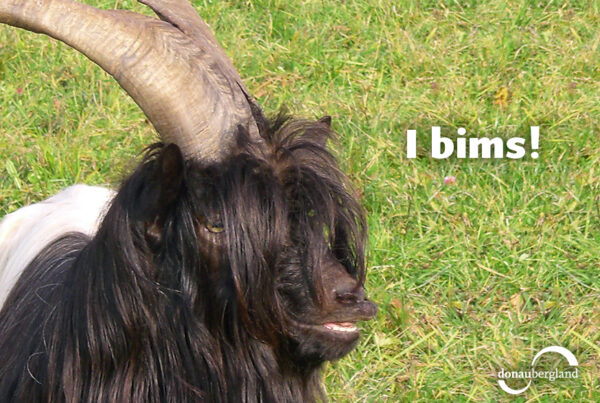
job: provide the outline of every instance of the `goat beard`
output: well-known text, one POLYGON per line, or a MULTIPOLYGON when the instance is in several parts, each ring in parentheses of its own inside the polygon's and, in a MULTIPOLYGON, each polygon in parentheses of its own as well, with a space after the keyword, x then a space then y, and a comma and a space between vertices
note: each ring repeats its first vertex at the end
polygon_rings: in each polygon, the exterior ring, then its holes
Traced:
MULTIPOLYGON (((265 137, 271 149, 261 156, 248 146, 223 163, 208 165, 183 160, 177 146, 152 146, 141 166, 123 183, 94 238, 78 233, 67 234, 43 249, 22 273, 0 312, 0 400, 69 401, 198 401, 312 401, 323 394, 318 378, 323 361, 340 358, 355 346, 357 335, 323 334, 323 320, 335 321, 336 311, 321 312, 324 254, 361 286, 364 281, 363 251, 365 240, 364 214, 334 159, 325 147, 328 125, 304 122, 281 125, 280 121, 265 137)), ((355 319, 368 319, 374 315, 374 304, 361 301, 360 309, 352 307, 355 319)))

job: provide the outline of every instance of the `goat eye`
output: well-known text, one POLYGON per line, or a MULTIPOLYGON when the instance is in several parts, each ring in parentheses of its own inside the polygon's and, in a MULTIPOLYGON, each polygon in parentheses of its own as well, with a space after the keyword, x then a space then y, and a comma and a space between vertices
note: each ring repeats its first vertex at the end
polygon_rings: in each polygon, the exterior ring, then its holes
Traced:
POLYGON ((217 220, 219 221, 207 222, 205 226, 208 231, 212 233, 220 233, 224 231, 224 226, 222 222, 223 221, 217 220))

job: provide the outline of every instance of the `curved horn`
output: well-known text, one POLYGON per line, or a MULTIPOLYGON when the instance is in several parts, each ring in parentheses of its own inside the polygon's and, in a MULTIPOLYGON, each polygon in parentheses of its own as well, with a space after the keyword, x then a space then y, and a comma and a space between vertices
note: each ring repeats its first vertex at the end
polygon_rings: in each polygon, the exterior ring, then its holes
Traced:
POLYGON ((259 126, 262 115, 256 102, 249 94, 233 65, 208 28, 187 0, 141 0, 155 11, 161 20, 123 10, 102 10, 69 0, 0 0, 0 22, 51 36, 77 49, 113 76, 141 108, 152 123, 165 143, 176 143, 187 158, 196 158, 208 161, 220 160, 228 154, 235 142, 234 135, 239 125, 244 126, 253 140, 260 141, 259 126))

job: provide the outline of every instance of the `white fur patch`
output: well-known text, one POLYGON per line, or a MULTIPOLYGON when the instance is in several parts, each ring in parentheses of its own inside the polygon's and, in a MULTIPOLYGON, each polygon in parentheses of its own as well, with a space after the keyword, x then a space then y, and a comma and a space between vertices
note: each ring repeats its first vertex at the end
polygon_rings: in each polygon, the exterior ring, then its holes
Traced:
POLYGON ((82 185, 74 185, 65 189, 56 195, 36 204, 24 207, 4 217, 0 222, 0 308, 25 267, 44 247, 64 234, 75 231, 90 235, 95 233, 109 203, 115 195, 114 191, 101 187, 82 185))

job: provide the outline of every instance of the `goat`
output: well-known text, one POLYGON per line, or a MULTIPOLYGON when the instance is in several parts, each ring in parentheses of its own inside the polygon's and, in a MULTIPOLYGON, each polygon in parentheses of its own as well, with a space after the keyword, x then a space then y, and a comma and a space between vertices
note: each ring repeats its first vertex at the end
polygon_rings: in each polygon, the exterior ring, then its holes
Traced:
POLYGON ((360 335, 355 322, 373 318, 378 307, 367 299, 364 291, 366 227, 365 214, 353 189, 325 144, 332 133, 328 116, 315 122, 282 117, 268 121, 203 21, 185 0, 144 0, 162 20, 123 11, 104 11, 67 0, 3 0, 0 4, 0 22, 50 35, 77 48, 110 73, 143 109, 163 140, 149 147, 141 163, 115 193, 92 187, 70 188, 46 202, 23 208, 0 222, 0 274, 14 282, 0 312, 0 401, 133 401, 244 401, 314 401, 325 398, 319 376, 323 363, 343 357, 354 348, 360 335), (97 194, 95 204, 63 211, 64 204, 78 205, 97 194), (78 224, 55 230, 55 224, 85 216, 78 224), (41 226, 23 225, 39 219, 41 226), (32 242, 44 244, 27 251, 32 242))

